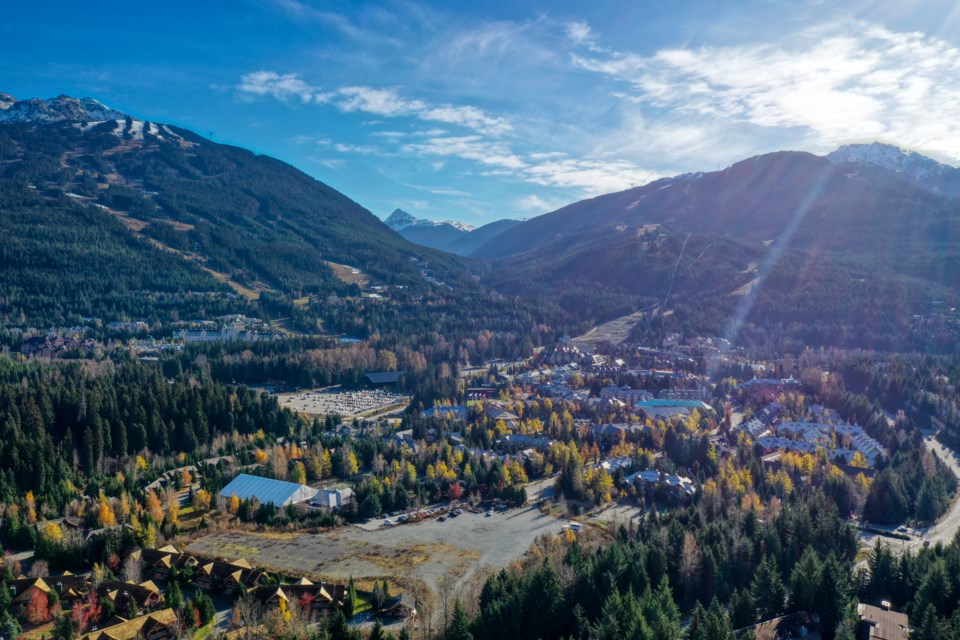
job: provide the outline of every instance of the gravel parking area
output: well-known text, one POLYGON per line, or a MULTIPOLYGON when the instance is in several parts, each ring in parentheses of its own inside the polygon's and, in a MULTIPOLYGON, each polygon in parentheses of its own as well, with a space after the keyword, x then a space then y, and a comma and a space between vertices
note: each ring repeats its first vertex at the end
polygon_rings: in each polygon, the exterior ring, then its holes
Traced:
POLYGON ((541 514, 534 506, 486 515, 465 512, 460 516, 441 522, 436 519, 371 531, 351 526, 320 534, 259 534, 235 531, 213 534, 199 539, 187 547, 190 552, 226 558, 245 558, 254 564, 292 573, 304 573, 332 580, 394 578, 401 584, 419 581, 437 596, 444 580, 448 591, 457 595, 476 572, 484 568, 502 569, 524 554, 540 534, 559 535, 565 522, 541 514))

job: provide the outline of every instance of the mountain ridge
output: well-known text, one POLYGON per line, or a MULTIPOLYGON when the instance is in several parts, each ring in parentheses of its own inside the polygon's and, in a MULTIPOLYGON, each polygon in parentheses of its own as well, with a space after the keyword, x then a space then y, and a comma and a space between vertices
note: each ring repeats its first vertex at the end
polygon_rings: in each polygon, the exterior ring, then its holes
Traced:
MULTIPOLYGON (((408 242, 350 198, 282 161, 211 141, 175 126, 134 119, 97 102, 64 97, 46 101, 15 101, 0 114, 16 114, 0 122, 0 205, 0 223, 9 245, 0 257, 0 316, 28 311, 43 316, 42 296, 31 296, 21 284, 28 275, 34 289, 58 291, 56 322, 66 321, 81 309, 84 315, 146 313, 147 301, 180 296, 180 285, 222 297, 225 282, 256 299, 260 293, 269 294, 271 303, 333 293, 356 294, 356 286, 343 281, 330 264, 350 265, 380 283, 424 290, 472 280, 464 260, 408 242), (75 273, 85 264, 98 265, 88 279, 99 281, 104 274, 131 272, 112 289, 106 281, 92 289, 78 281, 68 288, 52 284, 64 279, 60 260, 46 260, 44 252, 58 246, 53 237, 34 242, 44 219, 57 220, 65 238, 75 238, 80 246, 70 247, 75 273), (169 255, 179 256, 178 269, 170 288, 152 275, 168 268, 169 255), (110 230, 99 247, 95 237, 75 226, 80 222, 110 230), (139 273, 123 261, 133 254, 143 267, 139 273), (29 265, 30 273, 15 270, 18 261, 29 265), (125 309, 116 306, 116 296, 124 297, 125 309), (129 299, 140 289, 140 300, 132 305, 129 299)), ((248 312, 251 305, 238 300, 230 305, 248 312)))

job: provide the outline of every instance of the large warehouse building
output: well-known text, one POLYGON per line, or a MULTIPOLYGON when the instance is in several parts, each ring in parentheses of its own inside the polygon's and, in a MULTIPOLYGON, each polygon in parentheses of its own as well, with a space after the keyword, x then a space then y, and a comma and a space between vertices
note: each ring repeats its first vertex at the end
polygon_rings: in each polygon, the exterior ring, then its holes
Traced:
POLYGON ((278 507, 283 507, 291 504, 303 502, 312 499, 318 492, 317 490, 305 485, 244 474, 240 474, 219 492, 220 501, 228 501, 235 495, 241 500, 249 500, 255 498, 262 504, 271 503, 278 507))

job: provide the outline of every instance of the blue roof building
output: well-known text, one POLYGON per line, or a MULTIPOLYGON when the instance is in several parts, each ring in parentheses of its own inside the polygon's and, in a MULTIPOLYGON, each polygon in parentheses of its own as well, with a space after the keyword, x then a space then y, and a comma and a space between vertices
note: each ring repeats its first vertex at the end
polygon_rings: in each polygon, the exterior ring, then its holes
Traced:
POLYGON ((317 494, 317 490, 305 485, 244 474, 240 474, 219 492, 220 500, 230 500, 234 494, 241 500, 247 500, 255 498, 262 504, 273 503, 277 508, 309 500, 317 494))

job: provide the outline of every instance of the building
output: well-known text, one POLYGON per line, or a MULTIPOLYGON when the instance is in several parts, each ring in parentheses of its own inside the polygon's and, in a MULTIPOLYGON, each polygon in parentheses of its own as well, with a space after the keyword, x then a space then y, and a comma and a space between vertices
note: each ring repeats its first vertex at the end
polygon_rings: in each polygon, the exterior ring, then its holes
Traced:
POLYGON ((304 578, 293 584, 285 584, 277 586, 259 587, 253 592, 255 597, 269 607, 276 607, 283 606, 295 601, 310 614, 321 614, 342 605, 345 599, 346 591, 346 585, 320 582, 316 583, 304 578))
POLYGON ((413 597, 406 594, 402 594, 387 601, 384 605, 383 612, 398 620, 403 620, 417 617, 417 612, 413 597))
POLYGON ((878 607, 861 603, 857 607, 860 618, 858 629, 858 640, 909 640, 909 620, 908 615, 890 610, 890 602, 883 601, 882 607, 878 607))
POLYGON ((219 492, 219 499, 224 502, 229 500, 235 495, 241 500, 251 500, 255 498, 262 504, 272 504, 277 507, 281 507, 310 500, 317 494, 317 490, 301 484, 253 476, 246 474, 241 474, 236 477, 225 487, 219 492))
POLYGON ((600 398, 605 400, 610 399, 615 399, 632 405, 649 400, 653 399, 653 394, 645 390, 633 389, 626 385, 619 387, 613 386, 603 387, 600 391, 600 398))
POLYGON ((686 477, 673 474, 664 474, 654 469, 648 469, 641 471, 635 472, 624 479, 627 483, 632 484, 641 483, 650 486, 663 486, 682 495, 692 497, 696 492, 696 487, 691 479, 686 477))
POLYGON ((113 624, 108 623, 103 628, 81 635, 78 640, 133 640, 137 639, 150 640, 167 640, 176 637, 177 616, 173 609, 168 608, 129 620, 116 616, 110 620, 113 624))
POLYGON ((325 488, 320 490, 311 503, 312 505, 331 510, 339 510, 352 503, 354 499, 354 494, 352 488, 347 487, 341 488, 325 488))
POLYGON ((792 378, 782 378, 764 379, 756 378, 743 382, 738 385, 738 389, 743 390, 755 400, 772 399, 781 393, 798 392, 801 386, 799 381, 791 377, 792 378))
POLYGON ((232 595, 242 588, 249 590, 255 588, 263 578, 266 573, 262 570, 254 567, 243 558, 231 561, 215 560, 211 562, 204 562, 200 561, 194 571, 194 581, 197 588, 212 591, 217 591, 232 595))

